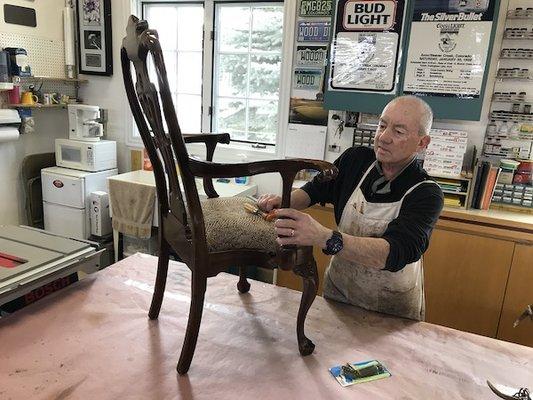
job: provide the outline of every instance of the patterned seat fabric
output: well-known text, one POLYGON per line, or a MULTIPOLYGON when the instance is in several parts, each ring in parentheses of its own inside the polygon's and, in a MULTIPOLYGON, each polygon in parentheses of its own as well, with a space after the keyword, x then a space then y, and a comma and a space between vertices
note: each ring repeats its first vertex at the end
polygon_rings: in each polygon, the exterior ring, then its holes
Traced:
POLYGON ((243 197, 230 197, 226 198, 216 198, 203 200, 201 203, 203 209, 206 232, 208 248, 209 252, 240 249, 254 249, 275 252, 277 244, 275 240, 276 236, 273 222, 268 222, 264 220, 259 216, 251 214, 245 211, 244 206, 245 203, 254 204, 250 199, 243 197))

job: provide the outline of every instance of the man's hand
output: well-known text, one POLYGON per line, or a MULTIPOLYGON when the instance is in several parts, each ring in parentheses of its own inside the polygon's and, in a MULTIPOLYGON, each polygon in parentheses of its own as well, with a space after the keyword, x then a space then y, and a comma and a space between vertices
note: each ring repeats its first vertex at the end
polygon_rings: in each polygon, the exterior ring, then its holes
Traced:
POLYGON ((268 212, 272 211, 272 210, 280 207, 281 205, 282 197, 274 194, 265 194, 261 196, 260 196, 257 201, 257 206, 263 211, 268 212))
POLYGON ((311 246, 315 245, 324 248, 327 240, 331 237, 332 231, 319 223, 309 215, 293 209, 278 209, 276 213, 277 220, 275 221, 276 233, 280 236, 286 236, 276 238, 279 245, 296 245, 311 246))

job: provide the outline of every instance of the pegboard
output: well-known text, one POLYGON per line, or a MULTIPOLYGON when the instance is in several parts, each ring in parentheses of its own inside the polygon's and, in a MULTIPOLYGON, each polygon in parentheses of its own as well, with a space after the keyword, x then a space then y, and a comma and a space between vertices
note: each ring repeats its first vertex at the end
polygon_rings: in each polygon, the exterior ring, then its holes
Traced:
POLYGON ((36 76, 44 76, 58 78, 66 78, 65 72, 64 43, 62 40, 52 40, 29 35, 10 33, 4 32, 0 32, 0 47, 17 47, 24 48, 27 52, 30 65, 32 69, 32 74, 36 76))

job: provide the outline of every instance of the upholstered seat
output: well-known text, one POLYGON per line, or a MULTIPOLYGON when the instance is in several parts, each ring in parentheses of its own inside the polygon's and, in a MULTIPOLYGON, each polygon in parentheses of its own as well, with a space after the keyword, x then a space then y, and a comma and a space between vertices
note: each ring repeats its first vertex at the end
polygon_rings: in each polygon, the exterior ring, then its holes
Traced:
POLYGON ((259 216, 246 212, 244 208, 245 203, 254 204, 250 199, 243 197, 233 197, 229 198, 215 198, 203 200, 201 204, 204 215, 208 250, 211 252, 220 251, 242 249, 249 249, 266 251, 275 253, 276 249, 276 234, 274 228, 273 222, 267 222, 259 216))

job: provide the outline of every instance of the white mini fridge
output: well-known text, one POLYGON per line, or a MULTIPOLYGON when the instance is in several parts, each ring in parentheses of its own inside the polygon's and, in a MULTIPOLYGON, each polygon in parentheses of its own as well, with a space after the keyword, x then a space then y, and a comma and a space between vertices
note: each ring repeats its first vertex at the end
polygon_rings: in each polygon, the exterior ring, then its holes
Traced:
POLYGON ((90 224, 90 194, 95 191, 107 191, 107 178, 118 174, 118 169, 113 169, 96 172, 81 171, 59 167, 49 167, 41 170, 42 192, 45 230, 73 238, 88 239, 91 233, 90 224))

